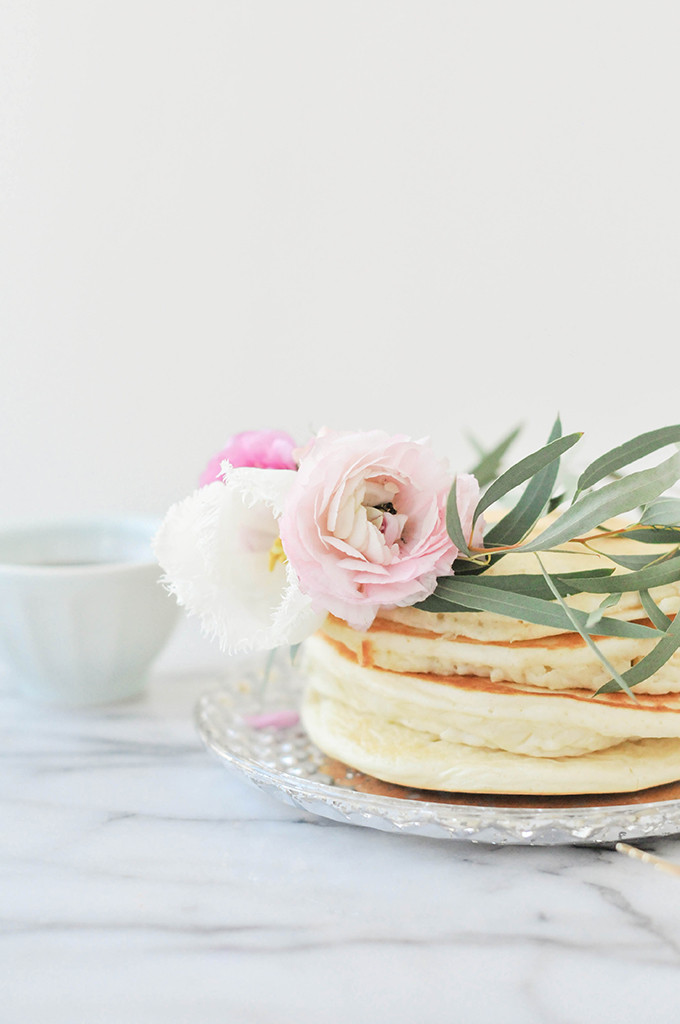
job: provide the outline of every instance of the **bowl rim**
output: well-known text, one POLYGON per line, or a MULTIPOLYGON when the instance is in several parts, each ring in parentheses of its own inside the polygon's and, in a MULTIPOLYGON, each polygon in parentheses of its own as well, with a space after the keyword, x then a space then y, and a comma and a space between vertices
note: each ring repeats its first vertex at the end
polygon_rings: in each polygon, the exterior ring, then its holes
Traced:
POLYGON ((7 561, 0 555, 0 575, 5 576, 13 575, 52 578, 71 576, 91 576, 140 570, 155 566, 161 573, 161 568, 153 554, 152 542, 163 520, 159 517, 130 514, 68 516, 0 523, 0 544, 14 535, 18 538, 43 537, 56 533, 106 531, 114 532, 118 530, 128 534, 137 532, 139 539, 145 539, 149 545, 149 557, 132 557, 110 561, 100 561, 89 564, 57 565, 36 564, 7 561))

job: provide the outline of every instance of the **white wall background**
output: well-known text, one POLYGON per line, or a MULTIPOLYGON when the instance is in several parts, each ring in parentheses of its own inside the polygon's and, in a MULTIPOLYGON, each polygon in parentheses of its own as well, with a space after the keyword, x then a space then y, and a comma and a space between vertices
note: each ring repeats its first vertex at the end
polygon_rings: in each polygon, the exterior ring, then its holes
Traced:
POLYGON ((472 456, 463 435, 468 428, 490 443, 520 419, 527 422, 522 449, 543 440, 558 406, 569 429, 586 429, 585 454, 595 454, 643 429, 680 420, 678 347, 680 247, 680 6, 675 2, 486 2, 371 0, 0 0, 1 190, 0 263, 0 520, 108 510, 157 512, 192 488, 203 463, 233 431, 258 426, 286 427, 302 440, 317 426, 374 427, 432 437, 438 449, 466 469, 472 456))

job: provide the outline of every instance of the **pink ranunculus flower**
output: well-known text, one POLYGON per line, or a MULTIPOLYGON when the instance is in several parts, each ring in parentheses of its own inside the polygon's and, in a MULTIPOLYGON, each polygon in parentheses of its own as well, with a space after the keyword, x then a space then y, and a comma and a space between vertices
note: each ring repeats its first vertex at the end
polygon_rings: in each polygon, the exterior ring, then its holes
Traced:
POLYGON ((294 470, 298 467, 293 456, 296 444, 292 437, 284 431, 252 430, 233 435, 222 450, 210 460, 199 480, 199 486, 204 486, 221 478, 223 474, 223 463, 227 462, 235 468, 251 467, 265 469, 287 469, 294 470))
MULTIPOLYGON (((305 451, 297 474, 287 495, 279 524, 283 548, 304 593, 308 594, 315 609, 329 611, 359 630, 368 629, 380 607, 392 608, 411 605, 425 599, 435 590, 437 576, 450 575, 458 550, 446 531, 446 505, 453 477, 445 461, 438 459, 426 443, 377 431, 362 433, 324 431, 305 451)), ((475 477, 458 476, 459 501, 464 527, 471 531, 473 510, 479 490, 475 477)))

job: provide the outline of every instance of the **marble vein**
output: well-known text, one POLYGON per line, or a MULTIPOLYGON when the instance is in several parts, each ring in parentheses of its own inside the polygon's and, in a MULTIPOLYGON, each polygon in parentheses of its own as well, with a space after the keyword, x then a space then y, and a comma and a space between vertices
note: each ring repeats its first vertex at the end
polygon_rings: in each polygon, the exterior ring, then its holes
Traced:
MULTIPOLYGON (((490 847, 379 832, 320 819, 271 798, 218 765, 203 749, 193 727, 193 705, 212 679, 209 672, 178 671, 168 660, 156 670, 143 701, 84 714, 53 711, 22 702, 0 678, 0 989, 4 1024, 70 1024, 79 1019, 101 1024, 226 1024, 305 1024, 372 1024, 386 1016, 392 1024, 463 1019, 474 1024, 572 1024, 606 1015, 621 1024, 667 1014, 680 989, 680 882, 606 849, 490 847)), ((680 842, 670 839, 651 844, 658 854, 680 861, 680 842)))

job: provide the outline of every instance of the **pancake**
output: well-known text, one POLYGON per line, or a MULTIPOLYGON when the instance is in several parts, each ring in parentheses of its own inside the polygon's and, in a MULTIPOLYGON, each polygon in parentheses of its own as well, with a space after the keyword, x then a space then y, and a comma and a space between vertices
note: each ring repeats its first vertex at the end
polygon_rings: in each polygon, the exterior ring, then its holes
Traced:
POLYGON ((529 758, 499 750, 477 748, 437 738, 390 722, 375 723, 371 718, 343 704, 322 700, 312 693, 304 705, 304 723, 315 743, 329 755, 383 781, 415 788, 455 793, 508 794, 541 796, 601 793, 634 792, 679 779, 680 739, 627 740, 614 747, 577 757, 529 758))
MULTIPOLYGON (((581 635, 486 612, 429 612, 409 607, 381 611, 369 630, 361 633, 329 615, 320 631, 305 644, 305 670, 309 682, 302 709, 303 722, 313 741, 327 754, 385 782, 437 791, 540 796, 633 791, 680 780, 680 649, 650 678, 636 686, 633 698, 624 693, 594 694, 611 676, 581 635)), ((574 543, 540 556, 549 573, 581 572, 600 567, 625 571, 606 556, 648 554, 648 547, 632 540, 603 536, 597 540, 597 555, 574 543)), ((631 668, 654 647, 655 639, 596 637, 597 646, 619 673, 631 668)), ((506 556, 488 570, 491 575, 537 573, 536 557, 520 552, 506 556)), ((637 592, 624 593, 607 616, 648 624, 637 592)), ((670 617, 680 611, 679 581, 650 591, 658 606, 670 617)), ((565 598, 571 606, 588 613, 598 607, 603 595, 583 593, 565 598)))
MULTIPOLYGON (((577 688, 596 691, 611 678, 604 665, 579 634, 486 612, 435 613, 411 607, 383 610, 365 635, 356 632, 340 620, 329 616, 323 628, 326 633, 354 652, 361 664, 399 671, 445 675, 470 675, 552 689, 577 688)), ((549 573, 584 572, 594 569, 610 569, 616 576, 626 571, 607 556, 649 555, 648 544, 603 533, 596 543, 597 552, 572 542, 540 556, 549 573)), ((615 637, 599 637, 596 643, 619 674, 628 670, 651 650, 657 641, 615 637)), ((636 693, 680 693, 680 649, 654 676, 636 686, 636 693)), ((534 554, 510 553, 486 571, 486 575, 536 575, 539 566, 534 554)), ((623 593, 615 606, 606 610, 609 618, 649 624, 637 591, 623 593)), ((659 607, 669 617, 680 611, 680 580, 649 591, 659 607)), ((568 605, 588 613, 597 608, 603 595, 583 593, 566 597, 568 605)), ((607 524, 611 530, 624 524, 617 519, 607 524)), ((666 552, 671 546, 658 545, 657 555, 666 552)), ((540 522, 538 530, 546 527, 548 517, 540 522)))
MULTIPOLYGON (((380 616, 366 633, 356 632, 340 620, 329 617, 323 628, 325 634, 343 644, 362 665, 398 671, 433 674, 438 676, 467 675, 558 690, 576 688, 595 691, 612 678, 597 656, 577 633, 551 633, 546 636, 514 641, 486 641, 459 635, 447 629, 447 616, 437 616, 430 629, 422 628, 429 614, 413 609, 401 609, 398 620, 389 613, 380 616)), ((653 648, 656 641, 616 637, 598 637, 598 647, 618 672, 625 672, 653 648)), ((654 675, 637 686, 636 693, 680 693, 680 649, 654 675)))
POLYGON ((302 720, 312 740, 327 754, 386 782, 442 791, 539 795, 631 791, 680 779, 680 696, 646 696, 634 701, 624 693, 593 696, 576 689, 558 692, 466 677, 394 672, 360 665, 349 649, 321 633, 306 642, 305 669, 310 682, 302 707, 302 720))

